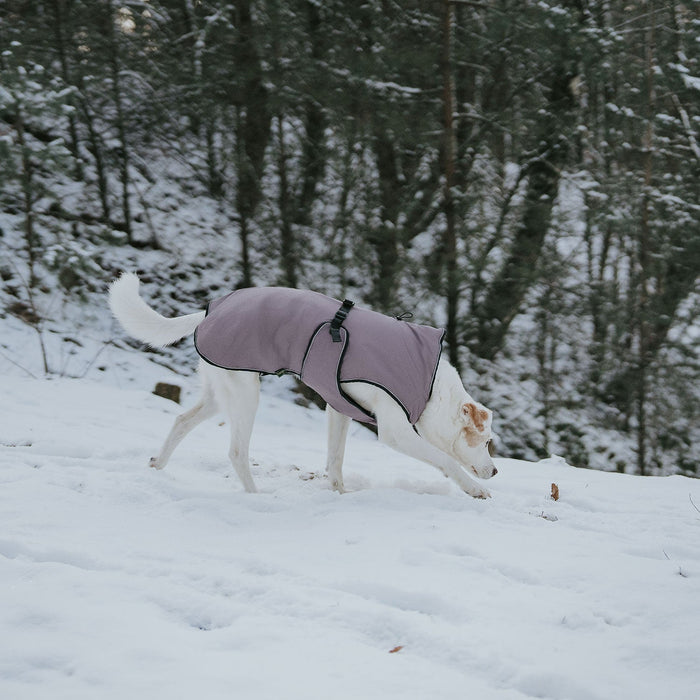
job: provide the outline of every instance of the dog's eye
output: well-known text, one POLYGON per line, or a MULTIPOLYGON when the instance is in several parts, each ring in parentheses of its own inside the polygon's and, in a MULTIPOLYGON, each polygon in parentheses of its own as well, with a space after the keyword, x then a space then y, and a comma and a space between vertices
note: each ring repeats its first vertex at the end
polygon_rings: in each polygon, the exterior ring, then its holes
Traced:
POLYGON ((486 444, 487 445, 487 449, 490 457, 494 457, 496 453, 495 445, 494 444, 493 440, 488 440, 486 444))

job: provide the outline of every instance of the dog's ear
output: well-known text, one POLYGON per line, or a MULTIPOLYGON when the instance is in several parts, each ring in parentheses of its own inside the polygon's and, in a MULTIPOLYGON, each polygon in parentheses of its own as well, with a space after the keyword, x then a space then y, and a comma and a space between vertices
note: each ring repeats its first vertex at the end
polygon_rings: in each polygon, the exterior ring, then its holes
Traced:
POLYGON ((461 417, 464 424, 462 430, 469 446, 472 447, 476 446, 483 441, 486 426, 489 416, 488 411, 473 402, 465 402, 461 407, 461 417))
POLYGON ((489 415, 487 410, 473 402, 466 402, 462 405, 461 410, 462 418, 465 423, 473 425, 478 431, 483 431, 489 415))

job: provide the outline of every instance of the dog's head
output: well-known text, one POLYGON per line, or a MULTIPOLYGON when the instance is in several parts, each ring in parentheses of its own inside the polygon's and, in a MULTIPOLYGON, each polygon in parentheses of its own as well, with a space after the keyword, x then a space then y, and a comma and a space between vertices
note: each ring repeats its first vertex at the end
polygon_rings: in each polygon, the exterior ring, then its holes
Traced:
POLYGON ((492 415, 491 411, 473 400, 468 400, 460 405, 459 412, 456 423, 457 427, 457 433, 452 444, 452 450, 454 455, 463 466, 473 472, 477 477, 486 479, 494 476, 497 472, 492 459, 493 453, 493 448, 491 431, 492 415))

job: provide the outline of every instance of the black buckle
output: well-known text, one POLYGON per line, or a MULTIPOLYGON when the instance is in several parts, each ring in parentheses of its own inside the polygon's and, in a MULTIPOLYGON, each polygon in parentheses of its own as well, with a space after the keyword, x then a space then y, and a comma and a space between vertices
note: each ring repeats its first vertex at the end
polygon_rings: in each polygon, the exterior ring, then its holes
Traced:
POLYGON ((333 342, 341 342, 340 328, 347 317, 354 304, 351 300, 345 299, 330 324, 330 332, 333 342))

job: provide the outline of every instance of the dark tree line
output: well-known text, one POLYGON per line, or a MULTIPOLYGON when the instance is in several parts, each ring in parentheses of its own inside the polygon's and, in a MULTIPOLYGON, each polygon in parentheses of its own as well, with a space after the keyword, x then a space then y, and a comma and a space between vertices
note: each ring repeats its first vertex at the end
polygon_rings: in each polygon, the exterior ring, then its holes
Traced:
POLYGON ((409 305, 446 328, 450 361, 475 378, 507 421, 503 437, 513 452, 529 455, 567 449, 580 464, 632 469, 610 445, 614 433, 633 440, 637 472, 659 472, 671 460, 687 473, 697 469, 693 427, 698 417, 698 274, 700 270, 699 7, 690 1, 369 0, 359 3, 307 0, 138 0, 0 0, 0 208, 21 223, 22 248, 33 287, 49 242, 50 220, 63 229, 58 248, 75 252, 87 230, 93 242, 159 250, 166 238, 150 217, 162 204, 147 192, 167 158, 185 167, 196 191, 229 219, 225 236, 237 238, 236 283, 317 286, 340 296, 350 289, 378 309, 397 314, 409 305), (514 396, 489 379, 507 371, 528 388, 533 421, 516 416, 514 396), (69 181, 82 186, 80 202, 67 204, 59 194, 69 181))

